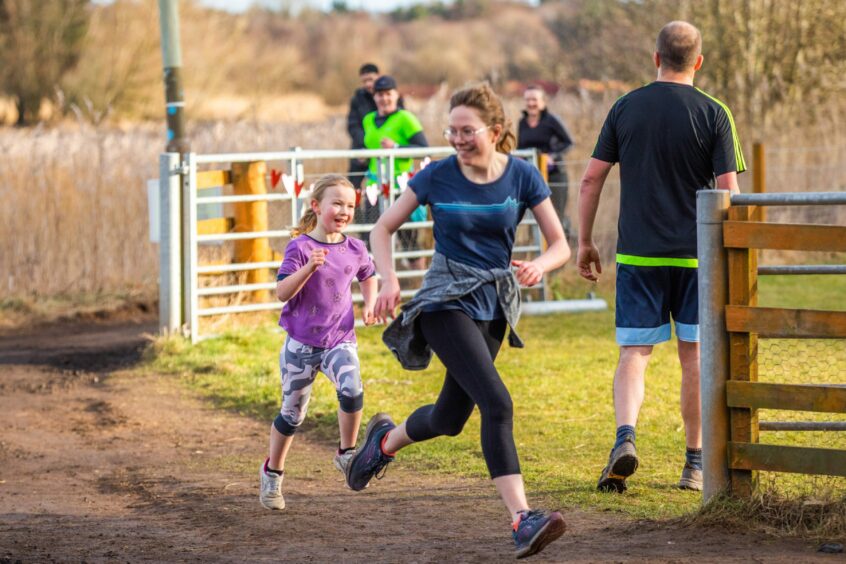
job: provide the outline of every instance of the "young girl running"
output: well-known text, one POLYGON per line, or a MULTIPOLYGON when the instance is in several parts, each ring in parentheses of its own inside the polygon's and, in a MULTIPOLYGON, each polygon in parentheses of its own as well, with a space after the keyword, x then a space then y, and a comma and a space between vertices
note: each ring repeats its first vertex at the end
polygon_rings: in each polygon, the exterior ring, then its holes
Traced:
POLYGON ((400 300, 400 287, 390 256, 390 238, 418 205, 429 205, 434 222, 435 254, 421 289, 386 330, 383 339, 407 369, 424 369, 434 351, 448 370, 437 402, 419 408, 398 426, 385 414, 377 414, 368 424, 364 445, 351 460, 346 473, 348 487, 359 491, 393 459, 398 450, 415 442, 459 433, 477 405, 481 415, 481 445, 489 473, 512 518, 516 557, 520 558, 534 554, 564 533, 565 525, 560 513, 531 510, 526 497, 513 435, 512 399, 493 363, 509 325, 511 346, 523 346, 514 331, 519 315, 519 285, 530 286, 540 283, 543 273, 563 265, 571 254, 550 198, 550 191, 534 166, 508 155, 515 141, 499 99, 487 84, 460 90, 451 97, 448 127, 443 133, 458 154, 433 164, 416 174, 405 191, 372 229, 370 238, 376 266, 383 280, 374 311, 378 320, 391 317, 400 300), (546 251, 530 262, 510 259, 517 226, 527 209, 531 209, 549 246, 546 251))
POLYGON ((338 418, 340 433, 339 447, 334 459, 335 466, 343 473, 353 453, 362 415, 363 392, 355 337, 351 285, 354 278, 359 280, 364 299, 363 320, 366 325, 373 324, 377 285, 374 266, 362 241, 345 236, 342 232, 352 220, 355 209, 356 191, 344 176, 326 174, 315 183, 310 203, 298 226, 292 230, 292 238, 285 251, 285 257, 278 271, 276 295, 285 303, 279 323, 288 333, 280 354, 280 366, 282 390, 282 406, 270 429, 269 456, 260 468, 260 502, 266 509, 284 509, 285 503, 281 491, 285 461, 296 431, 305 417, 313 383, 318 371, 323 372, 335 386, 339 402, 338 418))

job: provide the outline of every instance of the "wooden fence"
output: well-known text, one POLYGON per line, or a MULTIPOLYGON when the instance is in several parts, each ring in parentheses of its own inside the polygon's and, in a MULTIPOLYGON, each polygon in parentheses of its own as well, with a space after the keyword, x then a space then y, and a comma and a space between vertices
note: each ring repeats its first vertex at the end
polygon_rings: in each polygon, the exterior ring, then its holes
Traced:
MULTIPOLYGON (((762 206, 742 204, 759 203, 765 205, 821 205, 846 203, 845 193, 757 194, 733 196, 730 204, 728 194, 704 194, 700 192, 698 213, 700 249, 700 323, 703 327, 702 338, 703 452, 705 459, 705 499, 727 490, 733 495, 748 496, 756 489, 758 471, 846 476, 846 450, 759 444, 758 409, 767 409, 846 414, 846 386, 839 384, 809 384, 763 383, 758 381, 758 338, 801 339, 846 339, 846 311, 775 308, 758 307, 759 250, 846 252, 846 227, 841 225, 777 224, 763 221, 762 206)), ((767 273, 844 273, 846 268, 825 265, 817 267, 766 267, 767 273)))
POLYGON ((831 225, 774 224, 755 221, 757 210, 752 206, 732 206, 728 211, 728 219, 723 225, 724 246, 727 250, 729 299, 725 310, 726 330, 729 334, 729 379, 726 390, 727 405, 730 409, 730 440, 728 446, 728 463, 731 470, 731 493, 739 495, 750 495, 755 487, 757 470, 846 476, 846 450, 766 445, 759 444, 758 409, 771 409, 837 413, 846 413, 846 387, 835 385, 799 385, 764 383, 758 382, 758 338, 846 338, 846 312, 757 307, 758 263, 759 249, 818 251, 846 251, 846 227, 831 225))

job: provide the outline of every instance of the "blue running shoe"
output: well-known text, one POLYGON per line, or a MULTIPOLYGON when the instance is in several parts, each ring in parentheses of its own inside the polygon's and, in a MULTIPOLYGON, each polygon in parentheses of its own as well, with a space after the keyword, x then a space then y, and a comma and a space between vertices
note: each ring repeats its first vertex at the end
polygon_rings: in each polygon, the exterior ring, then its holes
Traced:
POLYGON ((566 525, 562 516, 558 511, 548 512, 538 510, 523 511, 514 527, 512 534, 515 545, 515 555, 517 559, 523 558, 536 554, 549 544, 561 536, 566 531, 566 525))
POLYGON ((351 490, 358 491, 363 490, 374 476, 381 478, 380 472, 384 475, 383 471, 389 463, 393 461, 395 457, 386 455, 382 451, 381 444, 383 439, 388 432, 397 426, 388 415, 383 413, 378 413, 371 418, 367 425, 364 444, 349 461, 345 473, 347 485, 351 490))

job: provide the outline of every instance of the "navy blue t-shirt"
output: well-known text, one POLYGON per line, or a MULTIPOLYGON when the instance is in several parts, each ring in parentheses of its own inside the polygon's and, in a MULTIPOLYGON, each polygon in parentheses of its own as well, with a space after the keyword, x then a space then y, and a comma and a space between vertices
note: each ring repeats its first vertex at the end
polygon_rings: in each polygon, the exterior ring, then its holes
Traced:
MULTIPOLYGON (((467 179, 460 170, 457 159, 454 155, 431 164, 414 176, 409 183, 420 204, 430 206, 434 227, 435 250, 452 260, 483 269, 509 268, 517 226, 527 210, 534 207, 550 196, 550 191, 537 170, 529 163, 510 156, 504 172, 497 180, 484 184, 477 184, 467 179)), ((489 320, 502 317, 502 312, 497 300, 495 284, 487 284, 460 300, 431 306, 426 310, 460 309, 476 320, 489 320)))

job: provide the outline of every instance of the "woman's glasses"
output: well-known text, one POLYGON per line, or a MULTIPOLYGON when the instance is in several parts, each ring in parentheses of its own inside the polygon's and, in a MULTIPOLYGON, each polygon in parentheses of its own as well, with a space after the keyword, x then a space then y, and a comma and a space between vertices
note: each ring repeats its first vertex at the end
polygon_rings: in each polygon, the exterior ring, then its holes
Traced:
POLYGON ((455 129, 448 126, 443 132, 444 137, 449 141, 456 139, 460 139, 466 141, 472 141, 477 135, 490 127, 491 126, 485 126, 474 130, 468 127, 460 129, 455 129))

